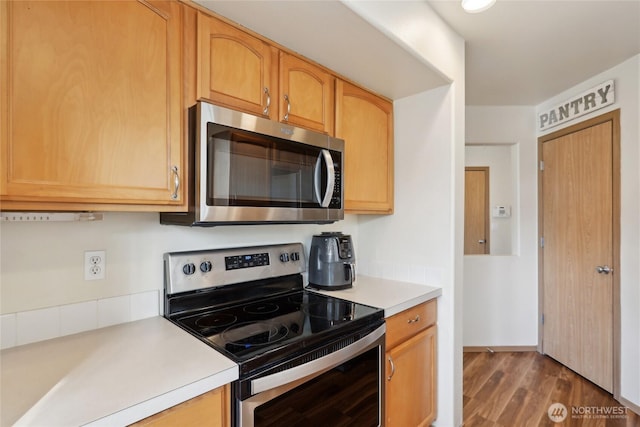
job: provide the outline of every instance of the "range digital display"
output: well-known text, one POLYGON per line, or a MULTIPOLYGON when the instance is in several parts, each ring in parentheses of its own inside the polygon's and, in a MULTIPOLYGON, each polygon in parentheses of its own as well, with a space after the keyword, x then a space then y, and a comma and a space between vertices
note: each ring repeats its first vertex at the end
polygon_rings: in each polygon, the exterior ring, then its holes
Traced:
POLYGON ((261 266, 265 266, 270 265, 269 254, 265 252, 266 253, 251 254, 243 255, 229 256, 225 257, 225 266, 226 270, 233 270, 238 269, 256 267, 261 266))

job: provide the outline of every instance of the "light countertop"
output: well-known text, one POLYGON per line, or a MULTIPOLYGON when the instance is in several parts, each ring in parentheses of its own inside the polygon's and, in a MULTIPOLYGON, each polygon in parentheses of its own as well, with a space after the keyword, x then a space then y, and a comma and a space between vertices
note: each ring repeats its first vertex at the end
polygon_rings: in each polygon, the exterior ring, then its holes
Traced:
POLYGON ((353 287, 346 290, 316 291, 320 293, 379 308, 383 308, 386 318, 419 304, 440 296, 442 292, 441 288, 432 286, 358 275, 353 287))
POLYGON ((0 354, 1 376, 0 425, 58 426, 95 425, 126 425, 158 412, 237 379, 238 365, 162 317, 147 319, 3 350, 0 354))
MULTIPOLYGON (((54 427, 83 425, 102 426, 127 425, 238 379, 238 366, 215 350, 162 317, 146 319, 7 349, 0 352, 0 426, 21 425, 54 427)), ((441 288, 437 287, 364 276, 359 276, 352 289, 317 292, 384 309, 386 318, 441 295, 441 288)))

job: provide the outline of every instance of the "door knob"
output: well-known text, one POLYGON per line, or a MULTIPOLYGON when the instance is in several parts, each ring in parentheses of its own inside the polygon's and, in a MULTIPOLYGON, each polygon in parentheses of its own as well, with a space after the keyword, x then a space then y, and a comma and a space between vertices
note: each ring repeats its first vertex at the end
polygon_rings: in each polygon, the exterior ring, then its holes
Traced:
POLYGON ((600 274, 608 274, 613 272, 613 269, 606 265, 604 266, 598 266, 596 267, 596 271, 600 274))
POLYGON ((485 244, 486 242, 486 240, 485 239, 482 239, 478 240, 478 243, 481 244, 485 244))

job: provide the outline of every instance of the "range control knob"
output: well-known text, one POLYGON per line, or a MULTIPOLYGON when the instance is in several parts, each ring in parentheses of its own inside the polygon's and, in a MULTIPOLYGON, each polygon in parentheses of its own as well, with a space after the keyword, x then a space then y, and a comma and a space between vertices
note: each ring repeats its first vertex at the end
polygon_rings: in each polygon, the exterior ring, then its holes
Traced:
POLYGON ((299 252, 292 252, 291 255, 291 260, 294 261, 298 261, 300 260, 300 256, 299 252))
POLYGON ((212 263, 209 261, 203 261, 200 265, 200 271, 204 273, 210 272, 212 269, 212 263))
POLYGON ((282 253, 279 258, 281 262, 288 262, 289 260, 289 254, 287 253, 282 253))
POLYGON ((191 263, 189 263, 184 265, 182 270, 185 275, 190 275, 194 274, 196 269, 195 264, 191 263))

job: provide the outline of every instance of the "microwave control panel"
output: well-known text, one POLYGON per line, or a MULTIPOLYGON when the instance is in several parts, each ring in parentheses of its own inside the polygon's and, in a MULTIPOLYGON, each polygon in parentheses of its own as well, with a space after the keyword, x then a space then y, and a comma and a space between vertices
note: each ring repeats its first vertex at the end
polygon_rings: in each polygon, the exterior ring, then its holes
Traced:
POLYGON ((331 200, 329 204, 329 208, 334 209, 340 209, 342 200, 341 194, 342 190, 342 179, 341 158, 340 153, 334 152, 330 152, 333 160, 334 172, 334 185, 333 192, 331 200))

